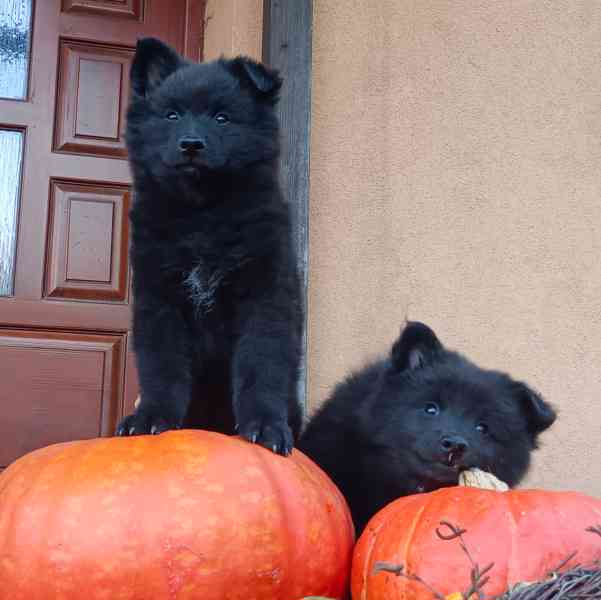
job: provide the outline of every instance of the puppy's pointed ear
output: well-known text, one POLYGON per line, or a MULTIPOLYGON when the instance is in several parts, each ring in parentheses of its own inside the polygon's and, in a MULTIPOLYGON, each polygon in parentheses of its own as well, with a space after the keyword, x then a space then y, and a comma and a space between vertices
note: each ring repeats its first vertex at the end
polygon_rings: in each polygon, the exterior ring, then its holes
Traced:
POLYGON ((141 98, 147 96, 155 89, 170 75, 186 63, 172 48, 155 38, 143 38, 138 41, 135 54, 130 72, 130 80, 133 93, 141 98))
POLYGON ((435 360, 436 355, 444 348, 433 331, 426 325, 420 322, 407 322, 399 338, 394 344, 391 351, 391 361, 394 368, 397 372, 421 368, 429 364, 435 360))
POLYGON ((557 417, 557 413, 553 407, 543 399, 541 395, 524 383, 515 381, 512 385, 512 391, 522 410, 527 420, 528 431, 535 441, 536 436, 553 425, 557 417))
POLYGON ((277 70, 272 69, 248 57, 241 56, 236 58, 228 60, 224 59, 224 63, 231 73, 235 75, 242 85, 247 86, 260 97, 265 100, 275 104, 278 99, 278 95, 282 85, 283 81, 277 70))

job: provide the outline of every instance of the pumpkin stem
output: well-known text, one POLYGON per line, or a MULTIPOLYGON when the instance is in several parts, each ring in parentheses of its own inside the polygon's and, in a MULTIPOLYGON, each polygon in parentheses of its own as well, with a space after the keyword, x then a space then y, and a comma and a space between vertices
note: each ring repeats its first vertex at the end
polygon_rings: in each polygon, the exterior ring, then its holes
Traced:
POLYGON ((509 486, 504 482, 500 480, 491 473, 474 468, 459 472, 458 483, 459 486, 469 487, 473 487, 481 489, 487 489, 502 492, 509 490, 509 486))

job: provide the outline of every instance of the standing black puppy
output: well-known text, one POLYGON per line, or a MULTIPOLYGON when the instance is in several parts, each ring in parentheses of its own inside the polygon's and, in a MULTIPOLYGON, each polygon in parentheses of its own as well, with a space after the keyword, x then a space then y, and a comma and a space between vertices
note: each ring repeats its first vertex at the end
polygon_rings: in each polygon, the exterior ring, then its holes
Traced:
POLYGON ((301 346, 302 317, 300 288, 291 236, 289 212, 278 184, 279 125, 274 109, 282 82, 277 73, 247 58, 224 59, 202 64, 189 63, 160 41, 150 38, 139 41, 131 70, 132 95, 127 118, 127 142, 135 192, 131 213, 132 233, 131 255, 134 277, 134 338, 142 400, 135 413, 125 418, 118 427, 118 436, 155 433, 184 426, 197 426, 229 432, 236 427, 245 438, 283 454, 289 454, 300 425, 300 409, 296 394, 301 346))
POLYGON ((376 512, 398 497, 457 484, 460 470, 475 468, 491 472, 510 486, 516 485, 528 470, 531 452, 537 447, 538 435, 553 424, 556 417, 554 410, 534 390, 504 373, 480 368, 463 356, 444 347, 430 328, 420 322, 409 322, 393 346, 389 357, 376 362, 351 375, 336 388, 332 396, 310 421, 298 446, 329 474, 348 501, 358 534, 376 512))

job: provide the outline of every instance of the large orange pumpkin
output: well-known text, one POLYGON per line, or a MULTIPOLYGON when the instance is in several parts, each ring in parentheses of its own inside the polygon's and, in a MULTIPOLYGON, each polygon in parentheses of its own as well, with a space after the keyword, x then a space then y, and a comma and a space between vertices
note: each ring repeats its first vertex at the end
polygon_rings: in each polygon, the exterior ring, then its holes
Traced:
POLYGON ((577 549, 577 562, 584 563, 601 557, 601 536, 586 530, 601 523, 601 501, 578 493, 531 490, 517 490, 502 492, 465 487, 451 487, 430 493, 404 497, 390 504, 372 518, 358 542, 355 551, 352 570, 352 600, 432 600, 433 593, 420 582, 373 568, 380 562, 403 567, 403 573, 418 576, 443 596, 469 589, 471 565, 458 539, 443 540, 436 533, 437 527, 444 536, 450 533, 449 528, 439 525, 443 520, 465 531, 462 537, 470 554, 481 569, 494 562, 493 568, 487 573, 491 578, 482 590, 490 595, 500 594, 517 582, 540 580, 577 549))
POLYGON ((209 432, 185 430, 168 432, 160 435, 89 440, 55 445, 28 454, 11 465, 0 478, 0 600, 224 600, 290 600, 313 594, 341 598, 348 583, 354 533, 348 509, 338 490, 319 468, 297 450, 287 459, 240 439, 209 432))

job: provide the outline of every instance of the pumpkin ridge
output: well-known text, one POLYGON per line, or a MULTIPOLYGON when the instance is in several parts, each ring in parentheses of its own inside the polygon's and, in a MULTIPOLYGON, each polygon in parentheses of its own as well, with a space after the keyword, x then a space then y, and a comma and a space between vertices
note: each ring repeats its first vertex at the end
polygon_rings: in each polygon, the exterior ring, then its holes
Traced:
MULTIPOLYGON (((32 486, 21 485, 20 489, 17 489, 8 499, 4 498, 2 510, 2 514, 0 514, 0 525, 2 521, 4 519, 10 522, 14 521, 16 513, 21 510, 24 505, 23 500, 32 486)), ((24 465, 18 463, 14 463, 5 470, 2 481, 3 485, 0 485, 0 495, 4 495, 10 492, 12 484, 24 469, 24 465)), ((31 476, 29 475, 25 481, 31 484, 31 476)))
MULTIPOLYGON (((74 454, 72 445, 68 444, 60 447, 49 463, 40 471, 40 475, 50 472, 53 480, 58 478, 64 485, 64 490, 73 491, 79 479, 83 479, 79 468, 67 469, 74 454)), ((46 553, 37 554, 38 567, 42 572, 44 563, 55 571, 55 577, 59 568, 56 563, 52 563, 52 551, 62 552, 62 543, 57 544, 55 548, 50 546, 50 541, 55 534, 52 523, 39 532, 37 543, 47 549, 46 553)), ((68 492, 60 495, 46 496, 43 505, 46 509, 46 515, 60 514, 68 512, 66 508, 67 501, 71 496, 68 492)), ((79 467, 90 467, 87 460, 94 445, 87 444, 78 463, 79 467)), ((66 552, 67 556, 61 560, 66 560, 70 559, 70 553, 66 552)), ((39 506, 39 501, 36 497, 35 504, 39 506)), ((51 523, 51 519, 46 519, 47 523, 51 523)), ((37 485, 31 489, 37 489, 37 485)))
MULTIPOLYGON (((32 572, 42 571, 46 568, 51 571, 51 576, 56 576, 57 566, 52 560, 52 551, 61 552, 62 544, 50 545, 50 541, 54 535, 53 523, 47 516, 61 513, 61 509, 65 509, 65 501, 69 496, 68 494, 56 495, 44 495, 44 502, 40 503, 39 499, 40 491, 38 484, 39 480, 51 474, 50 480, 59 480, 64 486, 65 482, 72 486, 77 479, 79 473, 77 469, 67 470, 65 467, 72 455, 71 444, 59 445, 46 464, 42 464, 38 470, 37 475, 30 483, 30 490, 33 495, 26 504, 37 508, 41 506, 45 509, 46 521, 47 525, 36 532, 36 542, 38 546, 46 548, 46 552, 35 554, 36 564, 30 566, 32 572), (68 459, 63 462, 64 458, 68 459)), ((85 464, 83 457, 80 464, 85 464)))
MULTIPOLYGON (((345 547, 344 532, 343 528, 336 528, 333 521, 329 520, 326 525, 330 530, 332 538, 335 542, 338 554, 348 552, 348 549, 345 547)), ((312 472, 308 470, 304 462, 298 463, 311 479, 317 479, 318 473, 321 479, 329 481, 329 477, 319 466, 315 465, 316 469, 312 472)), ((318 486, 321 503, 327 503, 328 499, 325 493, 326 488, 322 485, 318 486)), ((356 542, 354 525, 349 513, 346 513, 347 522, 353 534, 353 541, 356 542)), ((335 485, 333 492, 338 495, 339 502, 346 506, 346 501, 338 488, 335 485)), ((349 555, 349 565, 352 560, 352 551, 349 555)), ((350 592, 350 574, 349 572, 348 587, 350 592)))
MULTIPOLYGON (((594 522, 591 518, 591 522, 586 526, 589 527, 601 525, 601 506, 598 504, 594 505, 595 499, 579 492, 568 492, 572 498, 576 500, 580 503, 584 502, 587 509, 589 509, 593 516, 599 517, 599 522, 594 522)), ((594 560, 601 560, 601 536, 596 536, 596 534, 588 531, 585 533, 594 537, 598 540, 598 547, 599 549, 596 555, 596 558, 591 560, 590 562, 594 562, 594 560)), ((579 562, 577 555, 574 559, 577 562, 579 562)), ((568 552, 572 552, 571 548, 565 550, 568 552)), ((556 492, 558 495, 560 492, 556 492)))
MULTIPOLYGON (((2 509, 3 517, 7 523, 14 522, 21 518, 24 512, 24 508, 28 503, 24 501, 36 488, 36 484, 43 475, 43 471, 34 459, 29 459, 21 464, 13 462, 4 473, 7 477, 7 484, 0 487, 0 491, 4 496, 11 491, 11 484, 15 480, 23 473, 27 473, 27 477, 19 482, 19 488, 12 498, 3 497, 3 504, 2 509), (31 464, 36 466, 35 476, 28 470, 31 464)), ((1 554, 2 556, 12 562, 19 561, 19 554, 18 550, 19 542, 19 533, 15 528, 9 541, 5 536, 2 542, 3 546, 1 554)), ((0 517, 0 525, 4 531, 4 524, 0 517)), ((0 565, 0 581, 2 577, 2 565, 0 565)), ((30 562, 28 566, 32 569, 35 567, 30 562)))
MULTIPOLYGON (((585 496, 586 502, 587 502, 587 506, 593 513, 599 517, 599 523, 592 523, 591 526, 601 526, 601 510, 591 502, 589 497, 585 496)), ((597 560, 601 560, 601 535, 599 539, 600 544, 599 545, 600 550, 597 556, 597 560)), ((591 532, 591 535, 595 535, 595 534, 591 532)))
MULTIPOLYGON (((406 537, 405 544, 401 554, 402 559, 400 562, 404 567, 407 572, 413 572, 409 562, 409 550, 411 547, 419 524, 422 518, 423 513, 433 504, 435 494, 428 494, 426 502, 422 503, 422 504, 416 513, 412 522, 410 531, 406 537)), ((402 595, 398 600, 411 600, 407 595, 407 589, 408 585, 406 581, 402 588, 402 595)))
POLYGON ((503 492, 498 492, 502 495, 505 508, 503 512, 507 515, 508 521, 508 526, 510 530, 509 541, 510 539, 509 557, 507 564, 506 580, 512 585, 517 583, 515 573, 519 573, 520 559, 518 555, 518 545, 516 544, 518 531, 518 526, 516 516, 514 513, 514 504, 511 500, 515 500, 518 496, 510 496, 503 492))
MULTIPOLYGON (((257 445, 253 444, 255 455, 258 459, 261 465, 261 469, 265 477, 268 481, 272 492, 276 492, 279 499, 280 511, 280 532, 285 531, 286 546, 285 550, 282 554, 287 562, 285 573, 287 574, 298 565, 299 547, 298 540, 292 539, 290 531, 290 522, 294 520, 297 511, 293 509, 293 502, 290 501, 291 492, 290 487, 285 484, 282 485, 278 476, 275 472, 274 464, 266 460, 265 449, 257 445)), ((287 587, 289 577, 286 574, 282 581, 285 590, 287 587)), ((287 461, 289 457, 282 459, 287 461)))
MULTIPOLYGON (((595 506, 591 503, 589 498, 585 496, 587 503, 588 506, 593 513, 599 517, 600 521, 599 525, 601 525, 601 509, 595 506)), ((593 524, 591 525, 595 525, 597 524, 593 524)))
POLYGON ((377 535, 381 528, 385 526, 386 522, 381 521, 376 528, 369 529, 369 524, 365 531, 369 533, 369 537, 368 539, 369 543, 365 552, 366 559, 364 560, 362 573, 361 575, 362 587, 360 600, 365 600, 368 596, 368 591, 369 583, 371 580, 369 576, 370 570, 372 567, 372 559, 373 549, 377 539, 377 535))

